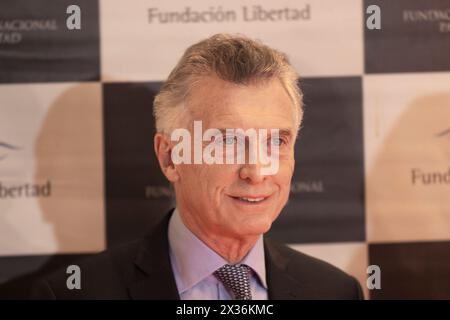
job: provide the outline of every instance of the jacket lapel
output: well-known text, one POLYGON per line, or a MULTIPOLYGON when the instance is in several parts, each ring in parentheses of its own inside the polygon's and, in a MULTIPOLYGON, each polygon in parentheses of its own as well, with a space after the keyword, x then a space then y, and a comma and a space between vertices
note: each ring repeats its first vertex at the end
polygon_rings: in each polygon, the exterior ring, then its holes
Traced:
POLYGON ((137 300, 141 300, 145 299, 152 300, 178 300, 180 299, 176 285, 170 261, 168 238, 167 232, 169 219, 173 211, 173 209, 155 228, 151 234, 143 242, 139 249, 135 260, 136 272, 135 281, 127 288, 132 299, 137 300))
MULTIPOLYGON (((168 223, 173 210, 171 210, 155 228, 151 234, 144 240, 139 249, 135 260, 136 272, 134 281, 127 287, 131 298, 135 300, 178 300, 180 299, 170 261, 168 238, 168 223)), ((273 300, 311 299, 311 295, 315 289, 309 285, 307 279, 302 279, 300 270, 290 270, 289 257, 274 243, 264 236, 266 274, 268 287, 268 299, 273 300)))
POLYGON ((302 270, 290 270, 290 258, 275 244, 271 241, 265 238, 265 255, 266 273, 268 288, 268 296, 269 300, 288 300, 311 299, 311 294, 315 289, 311 287, 306 280, 301 277, 302 270), (295 273, 296 277, 293 276, 295 273))

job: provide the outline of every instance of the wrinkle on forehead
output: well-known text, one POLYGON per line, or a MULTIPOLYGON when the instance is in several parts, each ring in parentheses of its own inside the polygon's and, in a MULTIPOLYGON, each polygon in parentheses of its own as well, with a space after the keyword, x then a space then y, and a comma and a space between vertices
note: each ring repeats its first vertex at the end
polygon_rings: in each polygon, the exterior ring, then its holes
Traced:
POLYGON ((193 120, 202 120, 204 123, 204 127, 237 127, 245 129, 249 127, 274 128, 286 127, 287 123, 295 127, 295 112, 292 101, 279 80, 275 77, 269 81, 262 81, 258 83, 247 85, 234 84, 220 79, 216 77, 205 77, 197 82, 196 86, 192 91, 187 101, 189 112, 193 120))

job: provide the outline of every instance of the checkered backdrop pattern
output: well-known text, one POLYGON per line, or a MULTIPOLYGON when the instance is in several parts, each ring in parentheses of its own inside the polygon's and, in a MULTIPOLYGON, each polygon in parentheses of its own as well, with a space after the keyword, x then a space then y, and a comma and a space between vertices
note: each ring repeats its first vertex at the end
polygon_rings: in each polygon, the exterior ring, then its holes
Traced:
POLYGON ((300 83, 305 94, 304 127, 296 147, 296 166, 289 202, 271 231, 273 237, 297 249, 330 262, 358 278, 365 288, 367 265, 377 264, 381 270, 381 290, 366 290, 366 297, 374 299, 407 298, 450 298, 450 2, 446 0, 333 0, 183 1, 141 0, 130 2, 115 0, 17 0, 12 3, 0 1, 0 280, 2 297, 18 297, 26 294, 30 282, 44 272, 69 264, 77 259, 141 236, 173 206, 170 189, 157 164, 152 146, 154 127, 152 116, 152 99, 186 47, 199 40, 218 32, 241 33, 260 40, 288 54, 302 78, 300 83), (366 8, 374 3, 381 8, 381 30, 368 30, 366 8), (81 30, 68 30, 66 8, 74 3, 81 9, 81 30))

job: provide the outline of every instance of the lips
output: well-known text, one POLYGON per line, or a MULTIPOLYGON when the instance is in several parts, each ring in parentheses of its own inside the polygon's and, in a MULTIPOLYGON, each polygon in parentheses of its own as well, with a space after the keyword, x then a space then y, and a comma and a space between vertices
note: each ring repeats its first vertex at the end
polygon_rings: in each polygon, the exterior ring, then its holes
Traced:
POLYGON ((239 197, 238 199, 242 201, 253 202, 259 202, 265 199, 264 197, 251 198, 249 197, 239 197))
POLYGON ((242 196, 229 196, 231 197, 235 200, 245 204, 257 204, 265 202, 270 196, 266 195, 244 195, 242 196))

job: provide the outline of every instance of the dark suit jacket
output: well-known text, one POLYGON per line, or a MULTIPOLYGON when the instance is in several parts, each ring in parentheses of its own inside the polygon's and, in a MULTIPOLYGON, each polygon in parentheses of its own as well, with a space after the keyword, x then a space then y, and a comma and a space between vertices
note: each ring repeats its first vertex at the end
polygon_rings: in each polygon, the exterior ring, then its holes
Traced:
MULTIPOLYGON (((68 290, 66 283, 69 276, 64 269, 40 280, 34 288, 32 298, 39 299, 179 299, 178 293, 170 262, 167 231, 170 213, 145 239, 105 251, 78 263, 81 270, 81 289, 68 290)), ((348 275, 330 264, 298 252, 283 245, 279 245, 266 238, 264 239, 266 266, 266 271, 269 299, 363 299, 362 289, 356 279, 348 275)))

